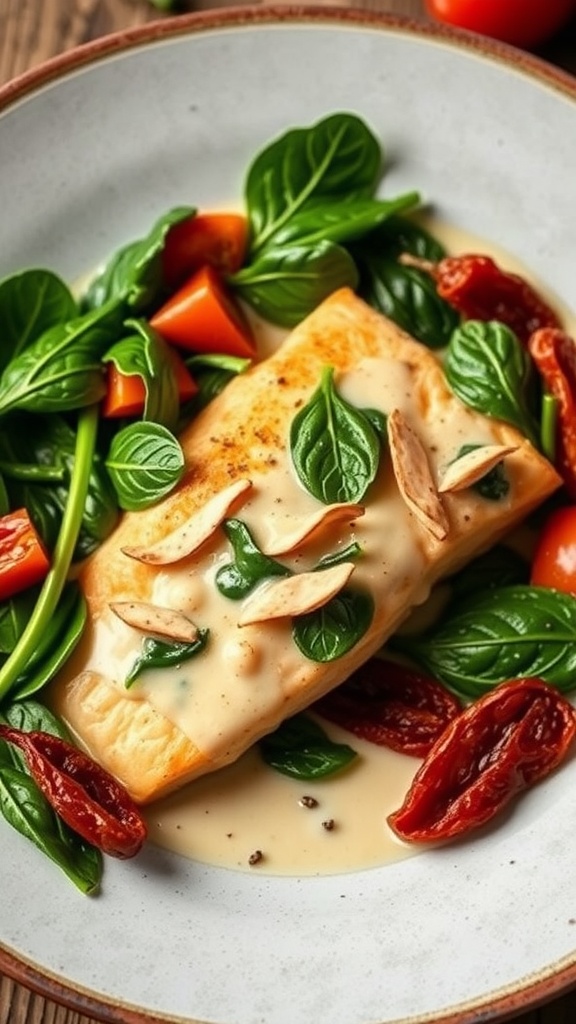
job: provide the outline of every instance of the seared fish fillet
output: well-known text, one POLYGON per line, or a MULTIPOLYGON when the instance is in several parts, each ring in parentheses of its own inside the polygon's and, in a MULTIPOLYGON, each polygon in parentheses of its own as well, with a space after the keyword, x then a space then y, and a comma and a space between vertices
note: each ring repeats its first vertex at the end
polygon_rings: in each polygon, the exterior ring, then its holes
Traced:
POLYGON ((343 288, 298 326, 274 355, 232 381, 182 435, 187 468, 181 484, 166 500, 148 510, 124 515, 116 531, 84 565, 80 578, 89 606, 89 624, 82 640, 52 689, 52 702, 82 746, 115 775, 142 804, 232 761, 263 735, 341 682, 384 643, 436 582, 490 546, 560 484, 555 471, 515 429, 467 409, 449 390, 437 357, 343 288), (314 393, 326 366, 333 366, 336 391, 355 407, 378 410, 388 418, 388 444, 383 444, 378 474, 359 507, 328 509, 302 487, 291 464, 289 437, 292 420, 314 393), (302 654, 292 635, 293 617, 321 604, 345 585, 371 593, 375 609, 370 627, 347 653, 324 664, 302 654), (223 595, 214 583, 217 572, 233 558, 225 520, 244 523, 259 549, 290 569, 291 575, 265 581, 239 600, 223 595), (189 642, 197 630, 208 631, 206 644, 193 657, 168 667, 148 667, 125 687, 146 636, 189 642), (502 460, 510 486, 507 496, 495 501, 484 500, 470 485, 489 465, 502 460), (363 554, 325 572, 311 572, 321 557, 347 547, 356 540, 363 554), (453 461, 464 444, 481 446, 468 460, 453 461))

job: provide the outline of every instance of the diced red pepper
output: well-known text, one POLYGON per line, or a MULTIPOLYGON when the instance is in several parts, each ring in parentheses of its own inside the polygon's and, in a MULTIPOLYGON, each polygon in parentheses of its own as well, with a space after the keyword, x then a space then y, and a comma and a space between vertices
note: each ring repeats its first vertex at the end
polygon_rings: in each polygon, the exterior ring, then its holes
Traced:
POLYGON ((230 295, 218 273, 211 266, 204 266, 187 281, 161 308, 150 320, 151 325, 166 341, 189 351, 200 353, 221 353, 253 359, 255 355, 255 346, 250 329, 241 309, 230 295))
POLYGON ((458 699, 439 682, 389 660, 373 658, 356 671, 347 681, 316 702, 314 712, 365 740, 415 757, 424 757, 449 722, 461 712, 462 707, 458 699))
POLYGON ((0 724, 0 739, 17 746, 23 753, 32 776, 51 806, 67 825, 87 841, 109 855, 124 859, 136 855, 146 839, 147 831, 145 822, 138 808, 126 790, 104 769, 85 754, 59 737, 40 731, 27 732, 0 724))
POLYGON ((50 569, 50 559, 26 509, 22 508, 0 517, 0 601, 8 598, 43 580, 50 569))
POLYGON ((199 213, 172 226, 167 235, 163 255, 163 265, 165 281, 169 289, 176 288, 195 272, 205 265, 210 265, 222 274, 230 274, 239 270, 245 258, 248 238, 248 220, 243 214, 234 212, 206 212, 199 213))
POLYGON ((543 778, 559 765, 566 755, 576 735, 576 714, 570 703, 555 689, 539 679, 520 679, 501 684, 471 705, 449 724, 432 748, 415 776, 402 807, 389 816, 388 822, 395 833, 404 841, 424 843, 447 840, 468 832, 488 822, 519 792, 543 778))

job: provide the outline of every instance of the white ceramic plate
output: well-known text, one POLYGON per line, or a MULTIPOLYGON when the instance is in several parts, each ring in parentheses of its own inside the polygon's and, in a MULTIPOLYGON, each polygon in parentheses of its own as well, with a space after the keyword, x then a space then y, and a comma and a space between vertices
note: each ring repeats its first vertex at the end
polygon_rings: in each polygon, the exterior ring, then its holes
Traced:
MULTIPOLYGON (((343 11, 259 10, 170 21, 87 47, 28 76, 0 93, 0 208, 3 212, 0 275, 31 264, 46 264, 70 279, 93 267, 119 244, 141 234, 157 214, 181 202, 209 205, 239 198, 247 161, 276 133, 341 109, 360 113, 383 140, 389 157, 388 193, 415 187, 436 203, 441 216, 490 239, 524 259, 569 304, 574 301, 576 121, 576 85, 567 77, 513 51, 404 22, 343 11)), ((103 894, 86 900, 7 826, 0 830, 0 906, 1 968, 45 993, 106 1021, 139 1021, 140 1015, 226 1024, 367 1024, 447 1020, 461 1024, 520 1011, 576 982, 576 763, 572 763, 527 795, 498 826, 473 840, 380 869, 325 878, 276 878, 212 869, 149 848, 134 862, 107 864, 103 894)))

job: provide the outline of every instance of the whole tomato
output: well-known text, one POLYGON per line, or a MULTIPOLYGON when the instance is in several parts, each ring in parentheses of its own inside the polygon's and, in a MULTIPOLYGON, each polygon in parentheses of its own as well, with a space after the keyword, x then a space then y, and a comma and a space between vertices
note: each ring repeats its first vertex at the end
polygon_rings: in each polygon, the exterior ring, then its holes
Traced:
POLYGON ((532 565, 531 580, 532 585, 553 588, 576 596, 576 505, 557 509, 551 513, 546 521, 538 539, 532 565))
POLYGON ((426 0, 426 9, 430 15, 445 23, 477 32, 523 48, 531 48, 543 42, 555 33, 576 9, 575 0, 426 0))

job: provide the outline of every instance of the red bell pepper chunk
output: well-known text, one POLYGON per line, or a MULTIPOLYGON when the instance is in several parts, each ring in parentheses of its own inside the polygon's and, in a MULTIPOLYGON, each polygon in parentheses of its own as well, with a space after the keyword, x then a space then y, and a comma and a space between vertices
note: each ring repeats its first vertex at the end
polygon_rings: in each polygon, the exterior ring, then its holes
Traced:
POLYGON ((22 508, 9 513, 0 518, 0 601, 8 598, 43 580, 50 569, 50 560, 42 541, 37 532, 26 509, 22 508))
POLYGON ((220 353, 253 359, 256 353, 254 341, 248 324, 240 308, 234 301, 216 270, 206 265, 193 275, 154 315, 150 321, 152 327, 168 342, 192 352, 220 353))
POLYGON ((248 222, 243 214, 232 212, 205 212, 186 219, 172 226, 167 234, 163 255, 163 266, 165 282, 169 289, 176 288, 195 272, 205 265, 210 265, 222 274, 230 274, 239 270, 245 259, 248 235, 248 222))
MULTIPOLYGON (((117 418, 137 416, 141 415, 145 407, 146 393, 144 382, 138 374, 123 374, 111 360, 107 366, 107 389, 102 404, 102 415, 106 418, 117 418)), ((168 348, 168 355, 175 375, 180 403, 185 403, 197 393, 198 387, 180 355, 172 348, 168 348)))

